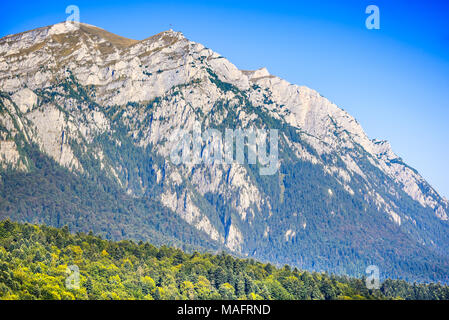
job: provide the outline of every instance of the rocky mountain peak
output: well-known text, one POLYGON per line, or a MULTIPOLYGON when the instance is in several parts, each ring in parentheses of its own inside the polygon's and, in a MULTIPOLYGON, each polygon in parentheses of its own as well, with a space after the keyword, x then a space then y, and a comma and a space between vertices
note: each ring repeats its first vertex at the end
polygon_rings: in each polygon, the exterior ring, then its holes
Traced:
POLYGON ((254 71, 242 70, 243 74, 244 74, 249 77, 250 80, 255 81, 258 79, 266 77, 269 77, 270 75, 268 71, 265 67, 263 67, 254 71))
MULTIPOLYGON (((144 201, 150 199, 181 219, 214 244, 240 254, 262 257, 284 263, 315 265, 326 262, 314 260, 316 239, 324 239, 351 256, 355 252, 369 260, 360 241, 340 242, 346 231, 375 243, 382 242, 371 254, 389 254, 392 244, 403 246, 402 238, 410 237, 406 250, 435 250, 438 254, 448 248, 449 204, 416 171, 395 155, 388 142, 369 139, 355 118, 311 88, 294 84, 269 73, 266 68, 250 71, 240 70, 226 58, 199 43, 186 39, 182 33, 168 30, 140 41, 121 37, 97 27, 82 23, 78 28, 61 23, 0 39, 0 162, 2 170, 15 170, 26 173, 33 172, 36 153, 24 147, 32 145, 76 177, 83 177, 113 185, 125 195, 144 201), (244 129, 253 127, 279 130, 279 169, 273 176, 260 177, 254 165, 210 163, 176 165, 169 160, 175 142, 171 138, 177 129, 191 130, 198 122, 203 128, 226 129, 244 129), (300 256, 307 251, 311 256, 300 256)), ((147 210, 135 203, 129 206, 137 210, 139 224, 145 225, 147 210)), ((72 223, 77 215, 70 211, 65 218, 72 223)), ((399 257, 389 256, 391 262, 399 257)), ((109 184, 103 190, 112 190, 109 184)), ((44 203, 41 208, 52 207, 44 203)))

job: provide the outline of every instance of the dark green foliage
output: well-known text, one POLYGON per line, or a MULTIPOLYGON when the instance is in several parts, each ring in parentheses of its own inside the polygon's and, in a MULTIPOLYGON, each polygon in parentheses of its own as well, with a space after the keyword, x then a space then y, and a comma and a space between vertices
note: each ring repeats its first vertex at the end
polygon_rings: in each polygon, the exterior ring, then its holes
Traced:
POLYGON ((8 220, 0 221, 0 299, 238 299, 449 299, 449 287, 438 284, 410 284, 404 281, 386 280, 378 290, 367 290, 363 279, 331 276, 325 273, 312 273, 293 270, 288 266, 278 268, 249 259, 238 259, 224 253, 217 255, 195 253, 189 254, 177 249, 164 246, 158 248, 148 243, 124 240, 119 242, 104 240, 91 234, 78 233, 74 235, 70 234, 67 227, 57 229, 52 227, 13 223, 8 220), (79 288, 67 288, 66 281, 68 275, 65 270, 71 265, 76 265, 80 272, 79 288))

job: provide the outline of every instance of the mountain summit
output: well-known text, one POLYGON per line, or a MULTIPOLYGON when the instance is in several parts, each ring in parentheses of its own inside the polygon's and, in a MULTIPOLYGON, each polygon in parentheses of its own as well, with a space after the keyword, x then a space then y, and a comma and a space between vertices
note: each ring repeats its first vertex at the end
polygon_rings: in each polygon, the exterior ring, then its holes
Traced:
POLYGON ((140 41, 120 37, 94 26, 61 23, 0 38, 0 216, 22 221, 60 226, 67 225, 74 231, 92 231, 114 239, 132 238, 204 249, 226 249, 238 255, 258 258, 278 264, 288 263, 306 269, 321 270, 358 275, 370 264, 377 265, 383 275, 416 280, 449 281, 449 204, 418 173, 394 153, 388 142, 370 139, 352 116, 310 88, 294 85, 269 73, 265 67, 254 71, 241 71, 225 58, 200 44, 188 40, 182 33, 169 30, 140 41), (260 176, 258 164, 222 163, 174 164, 169 158, 175 142, 170 137, 179 129, 192 131, 197 122, 204 129, 277 129, 279 133, 279 168, 274 175, 260 176))

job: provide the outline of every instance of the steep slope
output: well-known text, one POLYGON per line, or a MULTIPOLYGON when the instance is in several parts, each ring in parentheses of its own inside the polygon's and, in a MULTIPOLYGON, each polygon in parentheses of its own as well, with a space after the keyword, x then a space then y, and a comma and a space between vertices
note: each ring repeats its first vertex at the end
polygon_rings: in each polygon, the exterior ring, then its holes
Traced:
MULTIPOLYGON (((62 23, 0 39, 0 155, 2 168, 2 215, 21 220, 63 225, 82 230, 90 229, 83 223, 88 215, 96 216, 101 210, 93 203, 86 204, 83 209, 64 210, 73 199, 61 203, 63 213, 57 221, 50 219, 48 206, 29 211, 19 201, 30 201, 33 194, 46 195, 44 190, 36 189, 22 199, 10 199, 19 189, 18 177, 41 172, 31 151, 37 149, 66 169, 67 174, 92 182, 109 195, 119 192, 136 201, 152 200, 155 204, 152 210, 144 207, 137 210, 139 218, 121 220, 122 232, 112 232, 126 213, 117 210, 111 222, 105 218, 91 223, 111 238, 149 238, 148 232, 158 220, 179 218, 207 238, 200 246, 216 248, 224 247, 237 254, 252 256, 278 263, 289 263, 303 268, 357 274, 370 264, 376 264, 385 275, 417 280, 448 280, 449 268, 449 204, 413 169, 396 156, 387 142, 369 139, 358 122, 346 112, 307 87, 293 85, 268 73, 265 68, 254 71, 242 71, 217 53, 187 39, 180 32, 166 31, 141 41, 125 39, 93 26, 81 24, 79 28, 62 23), (174 164, 169 155, 178 142, 173 137, 179 128, 194 132, 199 124, 201 129, 214 128, 218 130, 255 128, 279 130, 279 164, 274 175, 260 175, 261 164, 211 162, 174 164), (157 218, 141 224, 153 211, 164 212, 157 218)), ((197 246, 189 231, 176 233, 169 227, 166 235, 197 246)), ((157 228, 152 240, 165 231, 157 228)), ((61 197, 50 201, 59 206, 61 197)))

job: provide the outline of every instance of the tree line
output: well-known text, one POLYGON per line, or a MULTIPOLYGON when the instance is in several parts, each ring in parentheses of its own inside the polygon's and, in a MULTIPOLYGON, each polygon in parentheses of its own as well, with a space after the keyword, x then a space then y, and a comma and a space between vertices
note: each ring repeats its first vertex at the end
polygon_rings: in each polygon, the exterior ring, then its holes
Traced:
POLYGON ((225 253, 216 254, 195 252, 186 253, 179 249, 165 246, 157 247, 147 242, 119 241, 105 240, 90 233, 71 234, 67 227, 55 228, 42 225, 22 224, 5 220, 0 223, 0 299, 181 299, 444 299, 449 299, 449 287, 439 284, 413 284, 400 280, 385 280, 379 289, 367 289, 364 279, 345 277, 313 272, 303 271, 287 266, 279 267, 249 259, 240 259, 225 253), (73 270, 79 270, 79 275, 74 276, 73 270))

